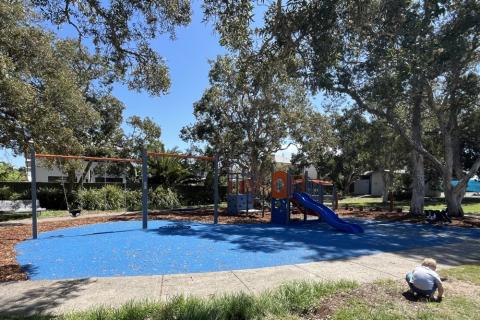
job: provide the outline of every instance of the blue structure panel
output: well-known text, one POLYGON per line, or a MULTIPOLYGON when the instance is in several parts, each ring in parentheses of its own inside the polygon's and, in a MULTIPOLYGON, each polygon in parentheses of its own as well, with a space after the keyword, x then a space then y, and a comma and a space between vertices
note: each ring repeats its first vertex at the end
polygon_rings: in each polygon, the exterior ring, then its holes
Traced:
POLYGON ((227 205, 228 213, 231 214, 238 214, 242 212, 243 211, 245 211, 253 209, 253 196, 250 194, 228 194, 227 197, 227 205))
POLYGON ((38 239, 21 242, 16 247, 18 261, 33 280, 118 276, 167 274, 232 270, 275 266, 351 257, 459 242, 463 240, 479 238, 480 230, 449 227, 441 228, 429 225, 420 225, 366 221, 358 221, 365 229, 365 234, 347 234, 339 232, 323 223, 313 223, 298 225, 253 224, 223 225, 162 221, 149 221, 148 230, 141 230, 142 221, 130 221, 88 225, 42 233, 38 239))

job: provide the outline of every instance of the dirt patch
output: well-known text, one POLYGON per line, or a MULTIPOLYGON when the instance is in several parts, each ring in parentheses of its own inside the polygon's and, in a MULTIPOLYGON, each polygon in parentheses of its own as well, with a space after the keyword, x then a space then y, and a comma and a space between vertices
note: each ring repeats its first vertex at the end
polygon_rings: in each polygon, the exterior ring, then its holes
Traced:
MULTIPOLYGON (((425 308, 428 301, 424 298, 417 299, 409 296, 408 287, 403 279, 394 281, 389 280, 363 284, 357 288, 346 292, 342 292, 321 300, 317 306, 304 318, 309 319, 329 319, 338 310, 352 302, 352 300, 361 301, 365 303, 372 309, 376 309, 386 305, 390 305, 403 314, 414 316, 419 311, 425 308)), ((475 300, 480 299, 480 287, 467 282, 454 279, 449 279, 444 282, 446 300, 453 296, 463 296, 475 300)))
POLYGON ((444 282, 445 292, 446 290, 446 296, 448 296, 452 294, 455 295, 465 295, 471 297, 476 297, 479 301, 480 299, 480 287, 472 283, 465 281, 461 281, 453 278, 449 278, 448 280, 444 282))
POLYGON ((379 285, 376 283, 368 283, 349 291, 339 293, 322 300, 318 306, 314 308, 307 318, 310 319, 326 319, 342 306, 346 304, 353 299, 359 299, 367 301, 372 305, 383 304, 394 299, 399 293, 398 291, 390 286, 379 285))
MULTIPOLYGON (((26 280, 28 279, 26 274, 17 263, 16 258, 15 245, 20 242, 25 240, 31 238, 31 225, 27 224, 7 224, 0 225, 0 282, 26 280)), ((82 216, 65 220, 44 222, 40 219, 38 225, 38 229, 39 233, 53 230, 90 224, 117 221, 142 220, 140 214, 127 214, 118 216, 94 217, 82 216)), ((154 220, 188 221, 203 222, 213 222, 213 210, 198 210, 193 212, 185 212, 179 213, 173 212, 149 213, 149 219, 154 220)), ((266 213, 263 218, 261 214, 242 214, 241 216, 229 215, 220 211, 219 219, 219 223, 224 224, 266 223, 270 222, 270 214, 266 213)))

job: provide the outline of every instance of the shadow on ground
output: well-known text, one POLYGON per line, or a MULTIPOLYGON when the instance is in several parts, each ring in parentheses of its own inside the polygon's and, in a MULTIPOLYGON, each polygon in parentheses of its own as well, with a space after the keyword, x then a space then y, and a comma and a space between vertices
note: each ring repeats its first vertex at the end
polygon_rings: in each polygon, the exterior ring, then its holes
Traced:
POLYGON ((480 261, 479 244, 473 240, 480 238, 480 230, 450 227, 356 220, 367 231, 363 234, 348 234, 336 231, 323 223, 315 222, 286 226, 270 224, 231 224, 217 225, 201 223, 165 221, 151 221, 147 230, 142 230, 140 221, 115 222, 58 230, 42 234, 38 240, 17 244, 18 260, 21 264, 36 266, 38 270, 31 269, 28 273, 32 279, 51 279, 166 274, 219 271, 258 268, 339 259, 346 259, 385 252, 393 252, 413 261, 419 261, 425 257, 435 257, 441 264, 455 265, 480 261), (462 247, 448 246, 457 243, 462 247))
MULTIPOLYGON (((61 305, 66 301, 82 295, 82 289, 94 280, 88 279, 76 279, 74 280, 65 280, 46 283, 43 287, 33 286, 31 290, 22 285, 23 291, 20 295, 14 295, 16 299, 12 300, 5 296, 0 297, 0 314, 5 315, 17 315, 26 316, 44 314, 47 310, 51 310, 61 305)), ((8 283, 1 285, 10 290, 19 290, 20 286, 17 286, 17 283, 8 283)), ((45 319, 47 319, 48 314, 45 314, 45 319)))

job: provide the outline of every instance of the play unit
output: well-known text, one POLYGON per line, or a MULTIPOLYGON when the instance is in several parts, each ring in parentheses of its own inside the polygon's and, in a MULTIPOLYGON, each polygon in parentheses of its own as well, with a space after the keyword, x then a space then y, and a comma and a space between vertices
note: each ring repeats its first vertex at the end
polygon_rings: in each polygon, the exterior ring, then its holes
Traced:
POLYGON ((249 210, 253 209, 254 204, 253 201, 253 195, 251 191, 253 188, 253 183, 250 178, 246 178, 245 174, 236 172, 230 172, 227 176, 227 212, 230 214, 234 214, 247 213, 248 215, 249 210))
POLYGON ((337 214, 331 209, 323 204, 325 186, 332 186, 332 198, 333 208, 336 209, 337 205, 337 197, 335 187, 331 182, 320 180, 309 179, 307 173, 301 176, 295 176, 283 171, 275 171, 272 176, 272 198, 271 221, 272 223, 288 225, 291 221, 290 218, 293 206, 299 209, 304 215, 304 222, 309 215, 317 216, 320 220, 340 231, 351 233, 364 233, 363 228, 357 224, 347 222, 339 218, 337 214))

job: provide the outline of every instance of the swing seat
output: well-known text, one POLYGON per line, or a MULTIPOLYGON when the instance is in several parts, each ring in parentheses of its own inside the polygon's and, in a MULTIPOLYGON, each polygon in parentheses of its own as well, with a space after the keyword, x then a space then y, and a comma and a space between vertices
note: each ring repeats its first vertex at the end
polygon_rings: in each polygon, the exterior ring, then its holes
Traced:
POLYGON ((68 213, 70 213, 72 217, 76 217, 80 215, 82 210, 80 209, 72 209, 68 211, 70 212, 68 213))

